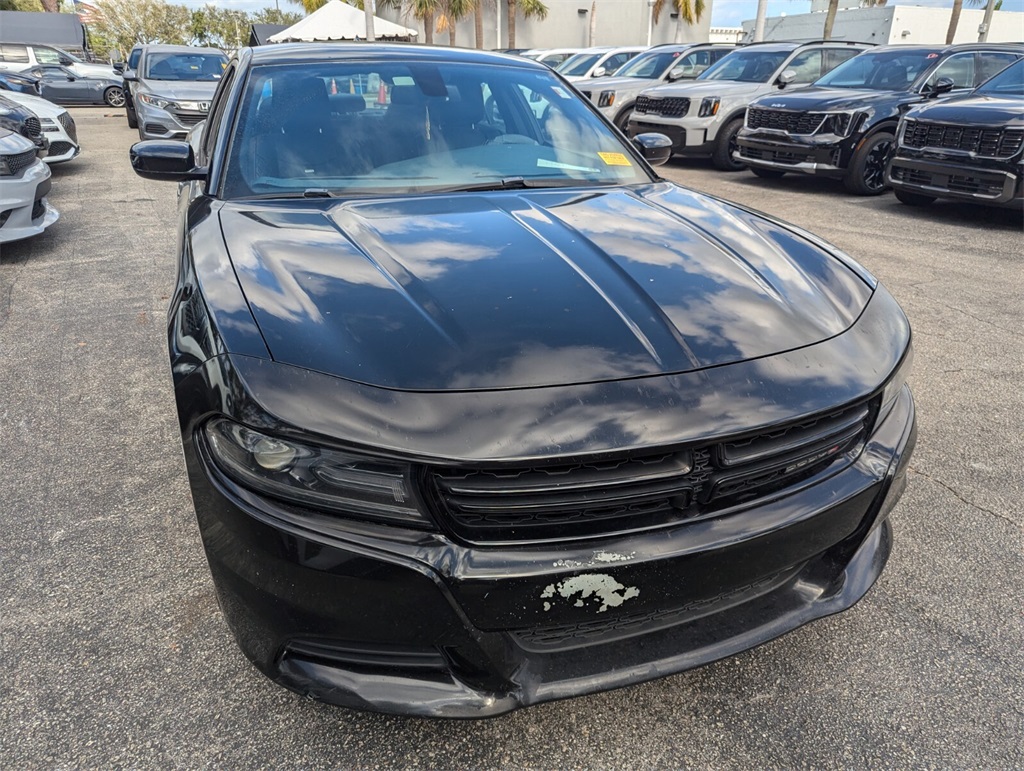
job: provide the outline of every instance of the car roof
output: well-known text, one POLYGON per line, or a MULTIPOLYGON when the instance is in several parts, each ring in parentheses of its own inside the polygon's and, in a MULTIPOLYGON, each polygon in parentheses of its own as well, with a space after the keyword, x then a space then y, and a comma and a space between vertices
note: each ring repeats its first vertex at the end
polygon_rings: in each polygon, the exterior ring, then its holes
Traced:
POLYGON ((223 55, 223 51, 217 48, 211 47, 199 47, 179 45, 161 44, 150 44, 142 46, 147 53, 175 53, 218 54, 223 55))
POLYGON ((431 46, 412 44, 348 44, 327 43, 321 44, 295 43, 283 43, 274 45, 240 49, 238 53, 240 60, 249 60, 253 66, 272 63, 305 62, 347 60, 406 61, 412 59, 424 61, 434 61, 510 65, 550 72, 550 68, 533 60, 515 55, 471 49, 463 49, 444 46, 431 46))

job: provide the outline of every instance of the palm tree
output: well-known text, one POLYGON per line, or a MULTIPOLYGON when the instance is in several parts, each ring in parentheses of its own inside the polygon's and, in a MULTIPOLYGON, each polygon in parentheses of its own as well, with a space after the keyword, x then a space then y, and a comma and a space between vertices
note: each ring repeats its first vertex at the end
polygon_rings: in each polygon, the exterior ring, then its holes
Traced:
MULTIPOLYGON (((321 7, 326 4, 327 0, 289 0, 294 4, 302 6, 307 15, 312 13, 321 7)), ((362 7, 361 2, 358 7, 362 7)))
POLYGON ((475 0, 441 0, 441 14, 438 20, 438 32, 447 29, 449 36, 449 46, 456 46, 456 24, 469 14, 477 4, 475 0))
POLYGON ((507 14, 508 48, 515 48, 516 16, 517 9, 525 19, 535 18, 541 20, 545 19, 548 13, 548 7, 540 0, 507 0, 507 14))
MULTIPOLYGON (((678 14, 674 42, 682 42, 682 26, 684 22, 690 25, 697 23, 706 11, 705 0, 671 0, 674 12, 678 14)), ((656 0, 652 10, 655 23, 657 23, 664 8, 665 0, 656 0)))
POLYGON ((484 45, 483 34, 483 4, 482 0, 475 0, 474 7, 474 26, 475 48, 479 49, 483 49, 484 45))
POLYGON ((412 16, 423 23, 424 29, 424 44, 433 45, 433 36, 436 14, 443 9, 441 0, 409 0, 407 7, 412 16))
MULTIPOLYGON (((946 36, 946 45, 952 44, 956 34, 964 0, 954 0, 951 13, 950 21, 946 36)), ((972 6, 980 6, 983 0, 967 0, 968 4, 972 6)))
POLYGON ((839 0, 829 0, 829 4, 824 25, 822 40, 830 40, 832 33, 835 19, 838 9, 838 4, 839 0))

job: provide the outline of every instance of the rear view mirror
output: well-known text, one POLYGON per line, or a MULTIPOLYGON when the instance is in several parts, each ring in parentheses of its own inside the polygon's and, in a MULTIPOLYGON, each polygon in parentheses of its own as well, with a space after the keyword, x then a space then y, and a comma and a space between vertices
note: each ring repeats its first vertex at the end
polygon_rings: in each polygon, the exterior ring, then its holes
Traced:
POLYGON ((672 153, 672 140, 664 134, 651 132, 638 135, 632 138, 632 142, 640 151, 646 161, 653 166, 659 166, 668 161, 672 153))
POLYGON ((130 161, 133 168, 139 176, 148 179, 179 182, 205 179, 208 171, 204 168, 197 168, 195 164, 194 152, 191 145, 185 141, 163 140, 148 140, 134 144, 130 151, 130 161))

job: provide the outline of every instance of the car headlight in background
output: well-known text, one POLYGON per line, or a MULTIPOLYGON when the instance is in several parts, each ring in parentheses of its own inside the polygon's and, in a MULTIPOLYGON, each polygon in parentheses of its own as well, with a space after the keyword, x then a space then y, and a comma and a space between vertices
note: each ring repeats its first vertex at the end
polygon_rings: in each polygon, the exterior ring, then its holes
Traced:
POLYGON ((608 107, 612 106, 615 101, 615 90, 607 90, 601 92, 599 96, 598 105, 599 108, 608 107))
POLYGON ((175 106, 175 102, 155 95, 141 92, 137 94, 138 99, 144 103, 162 109, 175 106))
POLYGON ((829 133, 843 137, 849 136, 853 127, 854 119, 854 113, 850 112, 838 112, 827 114, 821 129, 819 133, 829 133))
POLYGON ((706 97, 701 102, 697 117, 710 117, 717 114, 720 104, 720 98, 716 97, 706 97))
POLYGON ((227 475, 242 485, 255 491, 315 509, 379 520, 396 524, 424 527, 430 525, 417 504, 409 465, 359 456, 264 433, 223 418, 217 418, 205 425, 204 432, 208 446, 216 462, 227 475))
POLYGON ((53 119, 47 118, 41 118, 40 122, 42 131, 45 132, 58 132, 59 128, 58 124, 53 119))

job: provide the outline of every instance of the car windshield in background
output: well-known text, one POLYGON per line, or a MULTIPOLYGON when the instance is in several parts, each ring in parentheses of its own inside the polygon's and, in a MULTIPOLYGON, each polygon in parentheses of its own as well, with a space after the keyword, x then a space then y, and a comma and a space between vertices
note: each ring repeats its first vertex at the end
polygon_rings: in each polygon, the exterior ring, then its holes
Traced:
POLYGON ((721 80, 757 83, 767 82, 792 51, 736 51, 726 56, 699 76, 698 80, 721 80))
POLYGON ((322 62, 252 68, 238 116, 226 179, 226 197, 372 194, 628 184, 652 181, 628 147, 550 72, 503 66, 421 63, 359 62, 322 62))
POLYGON ((615 74, 615 76, 641 78, 658 78, 680 55, 679 51, 668 52, 641 54, 625 64, 615 74))
POLYGON ((168 81, 215 81, 220 79, 227 64, 227 58, 222 55, 213 54, 171 53, 150 53, 146 59, 145 79, 168 81))
POLYGON ((843 63, 817 81, 815 85, 824 87, 889 91, 901 91, 909 88, 923 71, 932 65, 938 58, 938 52, 918 49, 910 51, 893 50, 877 52, 865 52, 843 63))
POLYGON ((558 72, 566 76, 580 76, 585 75, 604 54, 598 53, 596 54, 578 54, 568 59, 556 68, 558 72))
POLYGON ((1011 96, 1024 97, 1024 59, 1020 59, 993 77, 977 88, 975 93, 990 96, 1011 96))

